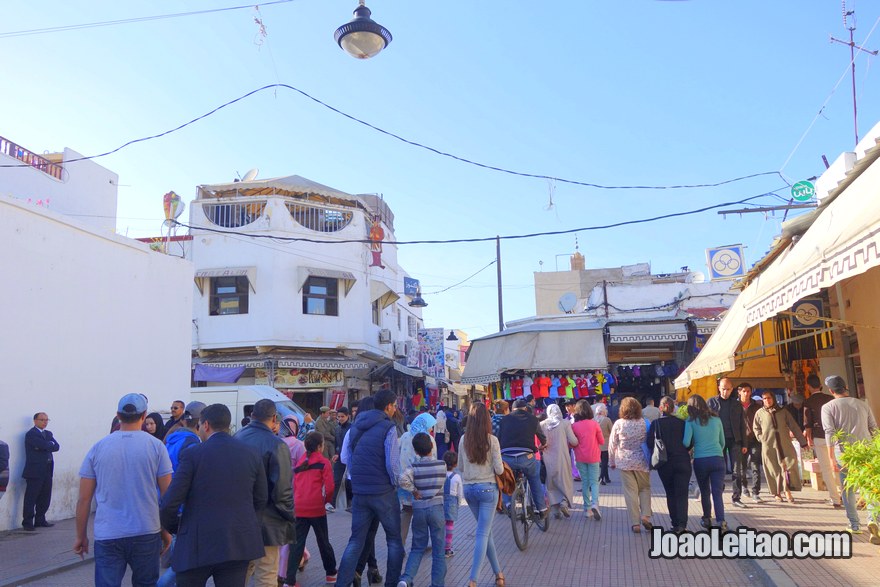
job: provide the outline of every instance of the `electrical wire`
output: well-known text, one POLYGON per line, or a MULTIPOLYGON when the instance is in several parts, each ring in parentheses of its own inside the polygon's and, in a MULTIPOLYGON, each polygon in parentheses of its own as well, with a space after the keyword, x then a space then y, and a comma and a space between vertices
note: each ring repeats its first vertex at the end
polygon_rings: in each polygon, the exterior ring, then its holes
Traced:
MULTIPOLYGON (((96 22, 23 30, 0 33, 0 39, 6 38, 44 34, 118 25, 191 16, 254 8, 254 4, 210 9, 196 11, 166 14, 96 22)), ((259 3, 259 6, 266 6, 289 3, 295 0, 273 0, 259 3)))
POLYGON ((468 277, 462 280, 457 283, 440 290, 432 292, 423 292, 422 296, 423 295, 434 295, 439 294, 445 292, 462 284, 468 281, 489 267, 497 262, 497 259, 494 259, 486 265, 468 277))
MULTIPOLYGON (((281 88, 290 90, 352 121, 409 145, 470 165, 515 176, 547 180, 586 187, 611 190, 630 190, 639 189, 662 190, 705 188, 716 187, 763 176, 777 176, 790 185, 784 176, 778 171, 770 171, 750 174, 712 183, 669 185, 605 185, 576 180, 561 178, 543 174, 527 173, 481 163, 467 158, 452 154, 418 142, 410 140, 351 115, 299 89, 287 84, 277 83, 263 86, 218 106, 210 111, 176 127, 154 135, 131 140, 116 148, 99 154, 66 160, 65 163, 69 163, 100 158, 113 154, 131 145, 167 136, 208 117, 223 109, 262 91, 281 88)), ((26 162, 21 164, 2 164, 0 168, 11 167, 30 167, 26 162)))
MULTIPOLYGON (((601 230, 646 223, 672 218, 692 215, 727 206, 746 203, 759 198, 770 196, 775 190, 735 201, 722 203, 692 210, 671 213, 642 219, 622 221, 615 223, 563 230, 514 235, 456 239, 436 240, 385 241, 382 244, 391 245, 446 244, 485 242, 499 240, 515 240, 601 230)), ((204 226, 196 226, 185 224, 175 220, 176 225, 192 230, 202 230, 222 234, 232 234, 257 239, 270 239, 286 242, 304 242, 321 244, 372 243, 371 239, 350 239, 328 240, 300 237, 285 237, 273 235, 259 234, 223 230, 204 226)))

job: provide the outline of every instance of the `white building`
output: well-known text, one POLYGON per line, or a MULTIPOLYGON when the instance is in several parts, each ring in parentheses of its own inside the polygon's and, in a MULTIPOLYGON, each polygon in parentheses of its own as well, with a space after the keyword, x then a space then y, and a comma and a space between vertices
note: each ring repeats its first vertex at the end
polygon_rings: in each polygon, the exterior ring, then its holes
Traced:
POLYGON ((267 383, 287 393, 303 407, 310 408, 367 395, 371 370, 392 361, 403 383, 420 372, 414 366, 417 331, 423 326, 420 308, 409 306, 412 296, 405 296, 406 273, 397 262, 397 246, 383 243, 379 260, 369 239, 373 219, 378 219, 386 241, 394 240, 394 215, 382 199, 373 195, 350 195, 298 176, 198 186, 196 200, 190 205, 190 240, 184 247, 195 265, 193 316, 194 382, 202 385, 234 381, 242 384, 267 383))
MULTIPOLYGON (((25 482, 20 478, 25 459, 24 437, 36 412, 47 412, 50 426, 62 448, 55 456, 54 487, 49 519, 73 517, 79 483, 78 470, 88 449, 109 430, 120 396, 131 391, 146 394, 152 411, 167 411, 172 400, 188 398, 192 264, 151 251, 147 245, 112 234, 108 229, 115 221, 115 175, 92 162, 62 163, 59 169, 46 174, 43 164, 32 158, 32 167, 0 167, 0 270, 8 279, 0 298, 0 319, 4 333, 0 340, 0 360, 4 373, 0 437, 11 446, 10 483, 6 496, 0 502, 0 531, 20 526, 25 482), (70 218, 60 211, 71 211, 89 216, 70 218)), ((18 151, 15 156, 0 153, 0 165, 15 165, 23 161, 18 151)))

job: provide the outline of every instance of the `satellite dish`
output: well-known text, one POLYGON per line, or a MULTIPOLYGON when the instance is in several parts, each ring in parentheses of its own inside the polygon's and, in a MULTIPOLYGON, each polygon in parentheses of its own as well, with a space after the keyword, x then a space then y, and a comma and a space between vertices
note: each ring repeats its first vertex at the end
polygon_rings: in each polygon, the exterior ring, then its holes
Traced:
POLYGON ((253 168, 246 173, 242 179, 243 182, 246 182, 254 180, 257 176, 259 171, 257 168, 253 168))
POLYGON ((558 302, 558 307, 562 312, 567 314, 571 313, 577 303, 577 296, 573 293, 569 292, 562 295, 558 302))
POLYGON ((690 274, 688 281, 691 283, 706 283, 706 276, 703 272, 695 271, 690 274))

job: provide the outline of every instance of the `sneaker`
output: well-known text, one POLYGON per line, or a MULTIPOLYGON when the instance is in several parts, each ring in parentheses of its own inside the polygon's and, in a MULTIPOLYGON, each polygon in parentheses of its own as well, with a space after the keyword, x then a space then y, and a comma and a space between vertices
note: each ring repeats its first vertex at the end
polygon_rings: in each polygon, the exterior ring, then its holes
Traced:
POLYGON ((378 569, 379 568, 369 568, 367 572, 367 576, 368 578, 369 584, 380 584, 383 582, 383 578, 378 569))
POLYGON ((747 506, 740 500, 733 500, 732 504, 736 507, 745 509, 747 506))
POLYGON ((743 493, 746 497, 751 497, 751 495, 750 490, 744 488, 743 493))
POLYGON ((335 507, 331 504, 327 503, 326 505, 325 503, 325 511, 328 513, 334 513, 335 511, 335 507))
POLYGON ((870 535, 869 542, 875 545, 880 545, 880 526, 875 522, 869 522, 867 526, 868 531, 870 535))
POLYGON ((326 575, 326 579, 325 580, 327 584, 335 584, 337 579, 337 574, 335 573, 331 575, 326 575))
POLYGON ((753 502, 757 504, 763 503, 763 501, 761 497, 757 494, 756 494, 752 496, 752 498, 753 502))
POLYGON ((852 526, 846 528, 845 531, 851 534, 855 535, 862 534, 862 531, 859 526, 852 526))
POLYGON ((454 556, 455 552, 451 549, 446 549, 445 552, 445 556, 446 558, 450 558, 454 556))
POLYGON ((594 507, 590 509, 594 520, 597 521, 601 521, 601 516, 599 511, 598 508, 594 507))
POLYGON ((706 529, 710 529, 712 526, 712 522, 710 517, 702 517, 700 523, 701 527, 702 527, 706 529))
POLYGON ((570 510, 567 505, 563 504, 559 506, 559 510, 561 513, 566 519, 571 518, 571 514, 570 510))
POLYGON ((397 587, 409 587, 409 586, 406 580, 402 579, 397 583, 397 587))

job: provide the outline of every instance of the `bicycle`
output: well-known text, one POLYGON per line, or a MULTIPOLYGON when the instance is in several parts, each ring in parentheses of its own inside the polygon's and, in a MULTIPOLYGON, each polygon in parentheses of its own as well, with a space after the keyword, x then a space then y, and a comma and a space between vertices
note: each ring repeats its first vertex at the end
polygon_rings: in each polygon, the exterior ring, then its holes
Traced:
POLYGON ((550 521, 550 515, 541 516, 534 506, 530 486, 527 478, 521 470, 514 471, 516 482, 509 506, 509 513, 515 542, 520 551, 525 551, 528 544, 529 530, 533 523, 544 532, 548 532, 550 521))

